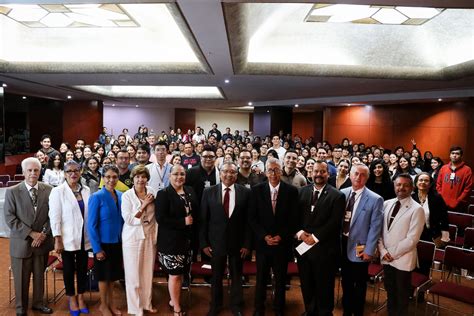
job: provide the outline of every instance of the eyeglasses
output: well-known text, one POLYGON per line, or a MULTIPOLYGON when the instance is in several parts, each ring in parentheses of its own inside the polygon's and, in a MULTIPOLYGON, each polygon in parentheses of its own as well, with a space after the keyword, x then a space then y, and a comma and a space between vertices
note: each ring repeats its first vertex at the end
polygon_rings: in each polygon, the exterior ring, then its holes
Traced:
POLYGON ((76 173, 76 174, 80 173, 80 170, 69 170, 65 171, 65 172, 70 175, 76 173))
POLYGON ((269 168, 269 169, 266 170, 267 173, 272 174, 279 174, 281 173, 281 169, 276 168, 274 169, 269 168))
POLYGON ((107 180, 117 180, 118 178, 118 176, 105 176, 103 177, 107 180))
POLYGON ((216 157, 212 155, 206 155, 204 156, 200 156, 204 159, 213 159, 216 157))
POLYGON ((172 176, 184 176, 187 174, 183 172, 180 173, 171 173, 172 176))
POLYGON ((237 171, 231 170, 222 170, 221 172, 225 174, 236 175, 237 173, 237 171))

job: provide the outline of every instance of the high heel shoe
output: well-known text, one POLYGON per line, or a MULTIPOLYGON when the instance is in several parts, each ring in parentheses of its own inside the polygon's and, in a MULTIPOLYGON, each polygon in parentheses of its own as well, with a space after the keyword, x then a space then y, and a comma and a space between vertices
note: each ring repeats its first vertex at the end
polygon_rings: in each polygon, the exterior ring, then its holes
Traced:
POLYGON ((70 305, 70 301, 68 305, 70 315, 73 316, 80 316, 81 311, 79 310, 72 310, 70 305))
POLYGON ((80 313, 83 314, 89 314, 90 312, 88 308, 86 307, 81 309, 80 308, 80 313))

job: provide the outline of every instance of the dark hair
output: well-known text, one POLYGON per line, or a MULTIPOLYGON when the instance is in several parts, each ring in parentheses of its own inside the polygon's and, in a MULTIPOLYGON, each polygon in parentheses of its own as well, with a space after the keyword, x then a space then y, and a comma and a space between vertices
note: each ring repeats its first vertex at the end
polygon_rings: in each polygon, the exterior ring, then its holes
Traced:
POLYGON ((206 151, 211 151, 215 153, 216 151, 214 147, 210 145, 207 144, 203 146, 203 152, 206 151))
POLYGON ((297 155, 298 157, 298 153, 293 149, 289 149, 285 152, 284 156, 285 158, 288 153, 293 153, 297 155))
POLYGON ((412 187, 414 186, 413 181, 413 180, 410 174, 406 173, 402 173, 398 174, 394 180, 394 183, 398 178, 402 178, 409 179, 412 186, 412 187))
POLYGON ((438 168, 436 169, 440 169, 442 165, 443 167, 444 163, 442 159, 440 157, 436 156, 437 157, 433 157, 432 160, 434 160, 438 162, 439 164, 438 168))
POLYGON ((103 172, 104 176, 106 172, 110 170, 114 172, 118 175, 120 174, 119 170, 117 166, 112 164, 106 164, 105 166, 104 164, 102 171, 103 169, 103 172))
POLYGON ((53 154, 49 156, 48 162, 47 164, 47 168, 52 170, 54 167, 54 161, 56 157, 59 157, 60 159, 60 163, 58 167, 61 171, 64 167, 64 160, 62 156, 59 152, 54 152, 53 154))
POLYGON ((127 150, 125 149, 120 149, 116 154, 117 157, 119 153, 124 153, 128 155, 129 157, 129 154, 127 150))
POLYGON ((435 190, 434 189, 434 180, 428 172, 422 172, 418 174, 417 174, 414 180, 415 191, 417 191, 416 185, 420 176, 423 175, 425 175, 429 177, 429 191, 435 190))
POLYGON ((382 176, 382 183, 390 183, 391 181, 389 170, 388 166, 387 166, 383 160, 379 159, 375 159, 370 163, 369 170, 369 178, 367 182, 367 187, 372 188, 374 183, 375 183, 376 178, 374 172, 375 169, 377 165, 382 165, 383 169, 382 176))
POLYGON ((346 162, 348 165, 350 171, 351 167, 351 162, 347 159, 340 159, 337 164, 338 167, 342 162, 346 162))
POLYGON ((267 158, 270 153, 274 158, 279 159, 279 158, 278 154, 275 150, 271 149, 267 151, 267 158))
POLYGON ((86 171, 90 171, 89 166, 88 168, 88 164, 90 160, 94 160, 96 161, 98 165, 97 168, 97 172, 101 164, 99 160, 96 157, 92 156, 88 158, 87 158, 84 163, 83 165, 83 169, 86 171))
POLYGON ((460 151, 460 155, 463 156, 463 149, 459 146, 452 146, 450 149, 450 153, 454 151, 460 151))
POLYGON ((136 149, 137 153, 138 151, 139 150, 146 151, 149 156, 150 154, 150 149, 148 144, 139 144, 136 149))
POLYGON ((41 136, 41 141, 44 141, 44 139, 49 138, 51 141, 51 136, 49 134, 45 134, 41 136))
POLYGON ((119 134, 121 135, 118 135, 117 139, 121 137, 127 138, 126 137, 124 134, 119 134))
POLYGON ((168 145, 165 141, 159 141, 153 144, 153 149, 157 148, 155 147, 158 146, 165 146, 167 149, 168 145))
POLYGON ((325 151, 327 154, 327 150, 324 146, 320 146, 322 147, 317 148, 317 151, 321 150, 321 149, 325 151))
POLYGON ((240 157, 240 153, 241 154, 245 152, 249 153, 251 158, 252 158, 252 154, 251 151, 248 150, 244 148, 245 149, 240 150, 239 155, 240 157))

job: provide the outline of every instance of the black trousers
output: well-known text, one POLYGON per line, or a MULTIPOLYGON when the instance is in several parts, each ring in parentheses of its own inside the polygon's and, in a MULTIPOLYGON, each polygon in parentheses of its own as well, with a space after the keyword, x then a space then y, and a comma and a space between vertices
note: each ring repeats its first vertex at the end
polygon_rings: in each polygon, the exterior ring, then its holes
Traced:
POLYGON ((352 262, 347 257, 347 238, 343 237, 342 242, 341 271, 343 294, 342 300, 343 308, 343 315, 346 316, 351 315, 360 316, 364 316, 364 309, 366 298, 367 282, 369 278, 368 275, 368 270, 369 262, 352 262))
POLYGON ((334 307, 334 288, 336 267, 337 265, 336 259, 331 256, 319 256, 317 257, 304 255, 298 257, 298 267, 301 285, 301 289, 305 306, 305 310, 308 316, 317 316, 332 315, 334 307))
POLYGON ((242 272, 243 263, 239 253, 226 256, 219 256, 213 255, 211 258, 212 271, 211 286, 211 302, 210 307, 211 311, 216 312, 222 307, 223 301, 223 285, 222 283, 225 270, 228 260, 230 276, 231 276, 230 303, 231 310, 234 312, 241 311, 243 304, 242 272))
POLYGON ((285 306, 286 284, 286 280, 288 265, 288 255, 283 252, 277 252, 270 254, 257 251, 256 254, 257 274, 256 279, 255 302, 255 310, 264 313, 268 277, 271 268, 275 281, 275 292, 273 304, 273 309, 277 312, 283 313, 285 306))
POLYGON ((77 277, 77 294, 82 294, 86 291, 87 277, 88 255, 87 251, 81 250, 76 251, 63 251, 61 256, 63 261, 63 275, 66 292, 66 296, 72 296, 76 295, 75 286, 74 282, 75 274, 77 277))
POLYGON ((389 316, 401 316, 408 315, 409 297, 412 292, 411 283, 411 272, 407 271, 403 271, 396 268, 390 265, 383 265, 384 273, 384 285, 387 292, 387 307, 389 316))

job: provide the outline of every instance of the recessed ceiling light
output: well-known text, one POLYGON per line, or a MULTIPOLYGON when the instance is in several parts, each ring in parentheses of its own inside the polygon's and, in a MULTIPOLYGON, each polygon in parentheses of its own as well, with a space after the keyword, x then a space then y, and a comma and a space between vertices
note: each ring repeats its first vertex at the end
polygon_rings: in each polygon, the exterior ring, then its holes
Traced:
POLYGON ((23 101, 24 100, 28 98, 25 96, 22 97, 23 101))
POLYGON ((112 107, 115 107, 115 104, 112 104, 112 107))
POLYGON ((138 104, 134 106, 137 108, 140 106, 138 104))
POLYGON ((7 85, 8 84, 4 83, 3 82, 2 87, 6 88, 4 87, 7 87, 7 85))
POLYGON ((116 98, 168 98, 191 99, 222 99, 224 98, 221 92, 217 87, 211 86, 132 86, 128 85, 112 86, 93 86, 86 85, 82 86, 71 86, 74 88, 93 93, 116 98))
POLYGON ((252 106, 254 104, 252 102, 248 102, 248 106, 252 106))
POLYGON ((229 79, 225 79, 224 81, 227 85, 230 81, 229 79))
POLYGON ((351 104, 349 103, 346 104, 347 106, 351 106, 351 104))
POLYGON ((299 104, 295 104, 294 107, 297 108, 299 107, 299 104))
POLYGON ((73 96, 69 95, 68 94, 67 99, 71 99, 72 97, 73 96))
POLYGON ((439 102, 443 101, 443 99, 439 98, 438 101, 439 102))

